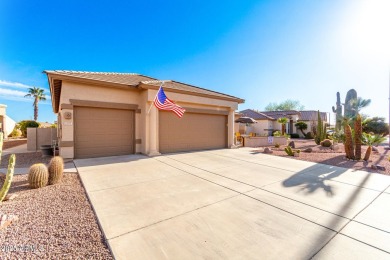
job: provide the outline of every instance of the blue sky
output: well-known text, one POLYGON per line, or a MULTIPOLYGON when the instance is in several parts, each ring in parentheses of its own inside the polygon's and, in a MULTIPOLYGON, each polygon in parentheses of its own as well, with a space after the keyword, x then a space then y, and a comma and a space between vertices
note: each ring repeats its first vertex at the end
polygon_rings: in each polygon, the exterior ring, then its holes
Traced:
MULTIPOLYGON (((32 100, 23 97, 27 87, 38 86, 46 89, 49 97, 47 78, 41 71, 55 69, 118 72, 134 72, 161 79, 172 79, 237 96, 246 100, 238 109, 252 108, 262 110, 269 103, 292 99, 298 100, 308 109, 330 112, 336 101, 336 92, 340 91, 343 101, 349 88, 355 88, 361 97, 372 99, 372 104, 361 112, 374 116, 384 116, 388 121, 389 109, 390 32, 390 0, 302 0, 280 1, 276 0, 260 1, 113 1, 35 1, 1 0, 0 8, 0 103, 8 105, 7 113, 16 121, 33 118, 32 100)), ((39 121, 54 122, 55 118, 49 100, 39 104, 39 121)))

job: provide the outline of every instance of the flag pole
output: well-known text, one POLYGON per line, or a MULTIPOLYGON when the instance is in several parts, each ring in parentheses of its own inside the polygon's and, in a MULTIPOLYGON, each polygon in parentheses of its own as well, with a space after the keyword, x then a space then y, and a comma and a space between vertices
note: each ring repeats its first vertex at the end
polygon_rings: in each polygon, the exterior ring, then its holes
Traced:
MULTIPOLYGON (((149 114, 151 109, 153 105, 154 100, 151 104, 147 114, 149 114)), ((160 85, 159 89, 163 86, 164 82, 163 80, 161 85, 160 85)), ((156 95, 156 97, 158 93, 157 91, 156 95)))

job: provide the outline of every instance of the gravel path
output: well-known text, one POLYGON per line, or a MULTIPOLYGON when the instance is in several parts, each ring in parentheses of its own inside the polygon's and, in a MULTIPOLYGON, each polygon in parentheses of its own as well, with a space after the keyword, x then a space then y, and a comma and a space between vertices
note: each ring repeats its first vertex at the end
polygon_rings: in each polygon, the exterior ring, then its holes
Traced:
MULTIPOLYGON (((99 227, 94 213, 88 200, 84 189, 77 174, 65 173, 61 183, 34 190, 28 187, 27 174, 14 176, 12 185, 9 194, 19 194, 13 201, 6 201, 0 204, 0 213, 17 215, 20 219, 0 232, 0 259, 96 259, 113 259, 99 227)), ((4 181, 4 175, 0 175, 0 186, 4 181)))

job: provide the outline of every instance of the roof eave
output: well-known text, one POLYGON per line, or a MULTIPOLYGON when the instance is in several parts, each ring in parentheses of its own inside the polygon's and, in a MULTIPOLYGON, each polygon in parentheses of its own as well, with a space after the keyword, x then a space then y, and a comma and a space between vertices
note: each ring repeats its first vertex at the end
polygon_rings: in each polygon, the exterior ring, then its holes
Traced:
MULTIPOLYGON (((227 97, 223 97, 211 95, 207 95, 207 94, 193 92, 184 90, 180 90, 169 88, 168 91, 171 92, 182 94, 190 94, 195 96, 206 97, 216 99, 231 101, 237 102, 237 103, 241 104, 245 102, 245 101, 246 100, 228 96, 227 97)), ((140 82, 140 85, 139 83, 138 88, 143 89, 151 89, 158 90, 159 88, 159 86, 147 84, 144 82, 140 82)))

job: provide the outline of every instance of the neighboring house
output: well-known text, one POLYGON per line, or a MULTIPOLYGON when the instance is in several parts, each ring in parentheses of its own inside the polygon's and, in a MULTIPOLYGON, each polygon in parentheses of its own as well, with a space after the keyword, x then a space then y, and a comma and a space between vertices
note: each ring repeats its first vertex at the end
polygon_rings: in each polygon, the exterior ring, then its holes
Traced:
MULTIPOLYGON (((277 122, 278 118, 284 117, 289 119, 289 121, 286 125, 286 131, 288 134, 297 133, 303 138, 303 134, 295 127, 295 123, 299 121, 303 121, 308 124, 308 129, 305 131, 311 131, 312 127, 317 125, 317 121, 318 116, 317 111, 297 111, 293 110, 285 111, 259 111, 251 109, 247 109, 239 112, 244 116, 250 117, 256 120, 258 123, 250 125, 247 131, 255 133, 261 136, 266 136, 271 135, 273 131, 277 130, 281 131, 281 124, 277 122)), ((327 121, 327 113, 323 112, 320 112, 321 117, 325 124, 327 121)))
POLYGON ((50 87, 53 111, 58 114, 58 132, 60 155, 65 158, 83 158, 141 153, 149 155, 156 155, 163 153, 232 147, 234 143, 234 128, 235 110, 244 100, 236 97, 171 80, 165 81, 163 87, 168 98, 186 109, 184 116, 180 119, 172 111, 160 111, 153 105, 153 101, 159 88, 163 81, 137 74, 123 73, 105 73, 53 70, 55 71, 44 71, 47 75, 50 87))
POLYGON ((16 122, 8 116, 6 115, 6 111, 7 105, 1 104, 0 105, 0 131, 4 133, 4 138, 7 138, 8 136, 13 130, 16 124, 16 122))

